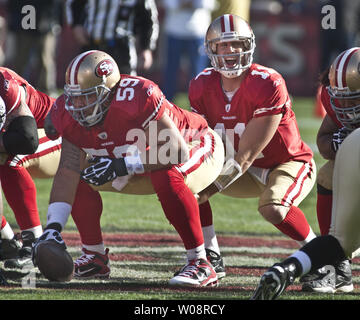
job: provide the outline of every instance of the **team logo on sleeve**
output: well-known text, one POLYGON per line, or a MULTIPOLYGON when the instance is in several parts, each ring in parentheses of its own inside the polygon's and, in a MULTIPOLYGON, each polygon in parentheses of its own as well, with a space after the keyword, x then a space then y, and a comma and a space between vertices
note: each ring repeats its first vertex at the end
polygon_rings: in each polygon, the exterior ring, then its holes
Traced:
POLYGON ((4 88, 7 92, 9 89, 10 83, 9 82, 6 78, 4 81, 4 88))
POLYGON ((113 72, 114 68, 113 62, 109 59, 107 59, 100 62, 99 63, 96 67, 95 70, 96 75, 99 77, 103 77, 103 76, 107 77, 113 72))
POLYGON ((154 87, 151 85, 150 84, 147 90, 147 95, 150 96, 151 96, 154 90, 154 87))

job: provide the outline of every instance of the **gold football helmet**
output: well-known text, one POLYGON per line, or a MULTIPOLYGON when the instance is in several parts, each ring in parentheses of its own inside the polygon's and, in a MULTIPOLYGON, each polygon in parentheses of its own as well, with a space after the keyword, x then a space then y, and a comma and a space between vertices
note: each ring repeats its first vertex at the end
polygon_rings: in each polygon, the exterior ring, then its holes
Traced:
POLYGON ((332 64, 329 71, 329 78, 330 84, 327 89, 330 96, 331 105, 338 119, 344 127, 353 130, 360 126, 360 47, 354 47, 343 52, 339 55, 337 57, 332 64))
POLYGON ((66 98, 65 109, 71 113, 72 117, 82 125, 87 127, 92 126, 98 123, 103 119, 104 115, 108 109, 110 104, 107 100, 111 91, 120 80, 121 76, 117 64, 111 56, 104 52, 96 50, 91 50, 80 54, 71 61, 66 71, 64 91, 66 98))
POLYGON ((240 17, 232 14, 226 14, 219 17, 212 22, 208 28, 205 39, 205 49, 208 56, 214 69, 229 78, 237 77, 252 64, 255 47, 255 37, 251 28, 247 22, 240 17), (239 53, 225 54, 221 55, 217 53, 217 45, 221 42, 228 42, 231 41, 238 41, 242 42, 243 51, 239 53), (229 59, 236 59, 235 63, 228 67, 225 61, 229 59))

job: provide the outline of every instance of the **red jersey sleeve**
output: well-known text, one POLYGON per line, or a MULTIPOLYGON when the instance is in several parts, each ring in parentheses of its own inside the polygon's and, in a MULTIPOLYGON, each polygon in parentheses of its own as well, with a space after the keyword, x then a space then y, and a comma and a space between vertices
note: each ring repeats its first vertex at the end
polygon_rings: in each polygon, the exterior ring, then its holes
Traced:
POLYGON ((144 86, 141 94, 144 95, 144 106, 141 112, 137 115, 137 121, 143 129, 146 129, 151 121, 157 120, 163 115, 165 108, 166 104, 169 104, 164 95, 160 89, 157 85, 151 82, 146 82, 144 86))
POLYGON ((284 80, 280 74, 275 71, 271 69, 266 68, 265 70, 260 69, 260 71, 256 70, 252 70, 251 74, 256 80, 256 85, 251 86, 253 91, 252 96, 258 101, 254 104, 256 107, 253 114, 254 118, 258 117, 278 114, 284 112, 283 108, 289 106, 290 101, 286 85, 284 80))
POLYGON ((71 116, 65 109, 65 102, 64 95, 62 95, 56 100, 51 109, 51 115, 50 113, 51 120, 55 128, 60 135, 64 135, 63 134, 67 126, 71 124, 71 116))
POLYGON ((6 112, 8 113, 19 106, 20 104, 20 89, 19 85, 15 79, 8 73, 4 74, 5 73, 0 73, 0 95, 4 101, 6 108, 6 112))
POLYGON ((337 118, 335 113, 332 107, 331 108, 330 98, 329 94, 325 86, 322 86, 320 96, 320 100, 326 112, 333 121, 339 128, 343 127, 343 126, 339 121, 337 118))

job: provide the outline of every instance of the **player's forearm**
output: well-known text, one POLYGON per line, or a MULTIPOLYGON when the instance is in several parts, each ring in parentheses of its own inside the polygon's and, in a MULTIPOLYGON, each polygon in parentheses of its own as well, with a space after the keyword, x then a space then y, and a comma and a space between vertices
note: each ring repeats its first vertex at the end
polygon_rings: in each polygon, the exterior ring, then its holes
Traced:
POLYGON ((50 202, 66 202, 72 205, 74 200, 76 191, 80 178, 80 172, 84 166, 86 155, 83 151, 74 145, 69 142, 65 139, 62 139, 62 145, 61 156, 59 166, 56 174, 54 178, 53 183, 52 189, 50 197, 50 202))
POLYGON ((80 178, 80 174, 65 168, 59 168, 54 178, 52 187, 50 195, 50 203, 57 202, 65 202, 72 205, 74 201, 77 188, 80 178))
POLYGON ((234 158, 241 168, 243 173, 247 171, 247 170, 252 164, 259 155, 261 152, 261 150, 249 150, 245 152, 237 152, 237 153, 234 158))
POLYGON ((187 146, 185 142, 179 141, 180 142, 171 144, 170 142, 166 144, 156 146, 147 151, 146 154, 145 159, 142 159, 145 173, 146 172, 157 170, 166 169, 179 164, 184 163, 189 160, 189 151, 187 146))
POLYGON ((77 188, 79 180, 79 174, 76 173, 65 168, 60 168, 54 178, 52 188, 50 195, 50 200, 47 213, 47 218, 46 229, 54 229, 60 232, 63 230, 71 213, 73 203, 74 203, 77 188))

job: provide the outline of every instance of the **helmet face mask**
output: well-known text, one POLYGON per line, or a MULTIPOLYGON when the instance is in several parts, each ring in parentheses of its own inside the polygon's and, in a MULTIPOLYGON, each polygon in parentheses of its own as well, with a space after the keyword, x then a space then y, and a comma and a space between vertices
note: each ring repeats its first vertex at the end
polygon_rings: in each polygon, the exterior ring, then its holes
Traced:
POLYGON ((108 97, 111 90, 105 86, 101 85, 91 88, 83 90, 75 90, 71 89, 69 85, 65 85, 64 89, 64 93, 66 98, 65 107, 67 111, 69 111, 73 118, 77 121, 83 126, 91 126, 96 124, 100 122, 105 114, 108 107, 106 101, 108 97))
POLYGON ((242 72, 250 67, 252 63, 255 46, 255 37, 250 27, 246 21, 237 16, 227 14, 214 20, 209 27, 206 34, 205 49, 208 56, 214 69, 222 74, 226 77, 231 78, 240 76, 242 72), (234 46, 232 52, 228 53, 219 53, 219 47, 224 43, 234 46))
POLYGON ((112 90, 120 80, 120 73, 116 63, 109 55, 104 52, 93 50, 81 54, 72 61, 67 69, 66 76, 66 83, 64 87, 65 103, 65 108, 79 124, 86 127, 90 127, 101 122, 104 118, 107 111, 110 105, 109 97, 112 90))
POLYGON ((328 90, 330 97, 330 103, 335 113, 337 118, 342 125, 348 129, 354 130, 360 126, 360 92, 354 95, 333 94, 334 93, 329 85, 328 90))
POLYGON ((360 127, 360 47, 354 47, 343 52, 336 58, 330 67, 329 74, 329 80, 330 84, 327 88, 330 98, 331 107, 333 108, 337 118, 343 126, 351 130, 353 130, 360 127))

